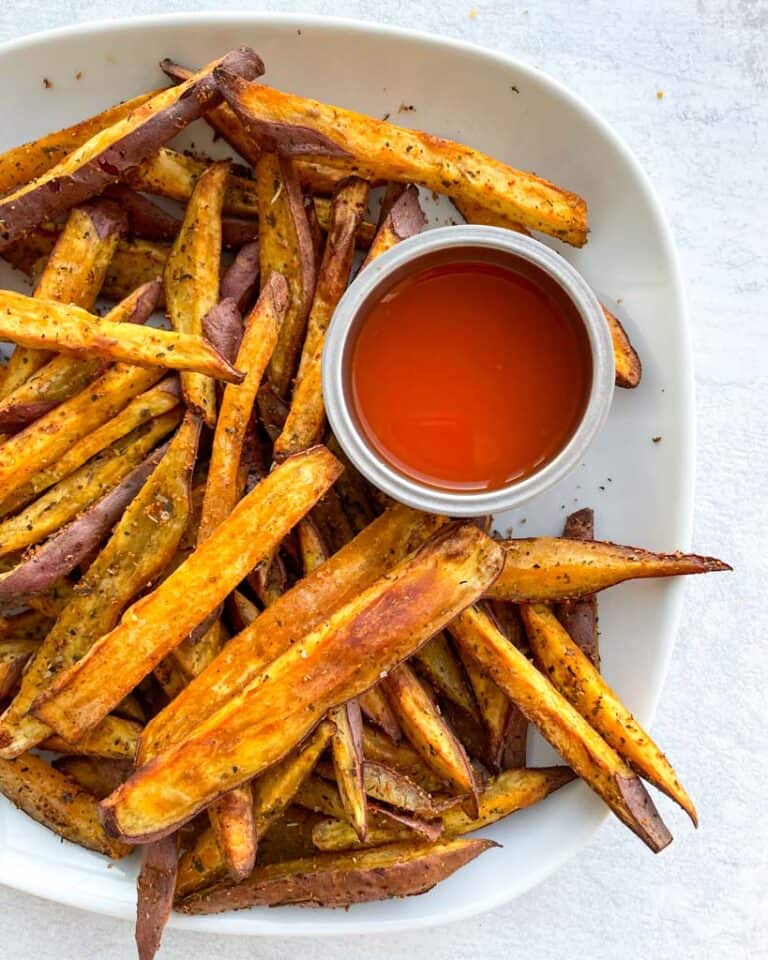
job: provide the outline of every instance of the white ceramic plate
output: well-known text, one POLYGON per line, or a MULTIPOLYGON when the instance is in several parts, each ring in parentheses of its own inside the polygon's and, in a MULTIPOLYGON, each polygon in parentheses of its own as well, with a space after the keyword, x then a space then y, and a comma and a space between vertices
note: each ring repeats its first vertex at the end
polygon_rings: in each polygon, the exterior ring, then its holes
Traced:
MULTIPOLYGON (((584 463, 553 491, 517 514, 496 519, 499 530, 514 524, 519 535, 559 533, 565 513, 583 504, 596 507, 599 536, 658 549, 686 548, 690 537, 693 467, 692 377, 683 295, 672 238, 652 187, 630 153, 605 123, 560 84, 515 60, 460 43, 369 24, 307 17, 240 14, 156 17, 83 26, 39 35, 0 46, 0 73, 14 94, 0 105, 0 150, 59 128, 164 81, 155 63, 165 55, 188 65, 203 64, 235 45, 250 44, 265 58, 268 83, 288 89, 463 141, 522 168, 530 169, 583 195, 588 201, 592 234, 581 252, 558 246, 603 296, 622 301, 630 318, 628 327, 644 361, 644 379, 637 391, 618 391, 609 422, 584 463)), ((349 910, 261 909, 207 918, 172 917, 173 926, 229 933, 313 935, 399 930, 455 920, 497 906, 535 885, 579 851, 606 815, 601 803, 581 784, 571 784, 543 803, 483 832, 502 844, 422 897, 357 906, 349 910)), ((135 911, 135 862, 114 864, 59 839, 0 800, 0 881, 37 895, 106 914, 129 918, 135 911)), ((621 586, 601 598, 601 628, 605 675, 644 723, 652 718, 676 632, 681 594, 678 583, 646 583, 621 586)), ((544 743, 532 739, 533 763, 555 760, 544 743)), ((431 223, 448 223, 452 210, 432 207, 431 223)), ((207 147, 207 132, 197 124, 188 139, 207 147)), ((19 285, 11 270, 1 268, 0 283, 19 285)))

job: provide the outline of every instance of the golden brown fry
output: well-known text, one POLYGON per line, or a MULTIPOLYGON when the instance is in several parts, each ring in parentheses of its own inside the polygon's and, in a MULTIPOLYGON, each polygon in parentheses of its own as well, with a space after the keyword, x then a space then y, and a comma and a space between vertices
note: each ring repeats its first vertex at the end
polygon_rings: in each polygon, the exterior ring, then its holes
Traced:
POLYGON ((363 780, 362 719, 359 704, 354 699, 329 711, 328 717, 334 724, 336 729, 331 740, 333 766, 338 787, 347 816, 359 838, 364 840, 367 834, 368 820, 367 800, 363 780))
POLYGON ((426 223, 426 218, 419 202, 418 188, 410 184, 397 190, 397 195, 385 198, 382 208, 382 216, 368 253, 361 267, 363 269, 379 256, 403 240, 420 233, 426 223))
MULTIPOLYGON (((200 428, 199 419, 188 415, 161 461, 124 514, 107 543, 80 582, 76 593, 57 620, 24 676, 21 691, 0 719, 0 756, 15 757, 50 735, 50 727, 28 713, 33 701, 70 667, 79 662, 99 639, 113 628, 132 599, 163 571, 174 555, 187 522, 190 504, 190 479, 195 460, 200 428)), ((78 733, 63 734, 69 741, 83 743, 78 733)))
POLYGON ((97 757, 71 755, 59 757, 53 761, 53 767, 72 778, 84 789, 98 799, 102 799, 107 796, 129 776, 133 768, 132 762, 127 760, 110 760, 97 757))
MULTIPOLYGON (((133 291, 145 284, 162 280, 165 268, 171 249, 170 245, 137 238, 128 238, 120 241, 107 271, 102 288, 102 296, 115 300, 123 300, 133 291)), ((161 290, 158 308, 164 304, 164 291, 161 290)))
POLYGON ((363 771, 365 791, 373 799, 398 809, 411 812, 419 816, 428 818, 436 816, 437 810, 429 793, 404 774, 377 761, 365 760, 363 771))
POLYGON ((344 548, 302 580, 264 612, 245 630, 231 640, 209 668, 147 725, 141 747, 141 762, 187 735, 197 723, 214 712, 245 686, 254 680, 267 665, 287 650, 295 639, 293 624, 301 624, 301 629, 308 632, 316 628, 333 611, 365 589, 420 545, 443 523, 443 519, 398 505, 375 521, 344 548))
MULTIPOLYGON (((220 263, 222 246, 221 233, 221 222, 224 191, 229 168, 229 162, 213 163, 197 180, 185 212, 185 216, 165 267, 165 292, 167 309, 173 329, 180 333, 203 337, 203 320, 219 300, 220 263)), ((213 427, 216 419, 216 394, 214 381, 197 373, 185 372, 181 376, 182 390, 187 406, 202 416, 207 425, 213 427)))
POLYGON ((129 854, 132 848, 109 838, 99 820, 97 800, 81 788, 75 780, 56 770, 39 757, 29 754, 15 760, 0 760, 0 793, 29 816, 64 838, 113 859, 118 859, 129 854))
POLYGON ((475 201, 496 212, 509 216, 531 229, 539 230, 578 246, 586 242, 587 230, 586 204, 583 199, 534 175, 520 171, 464 145, 374 119, 339 107, 292 95, 232 75, 223 67, 214 71, 226 100, 247 128, 263 146, 293 154, 323 159, 331 165, 336 158, 359 169, 359 176, 414 183, 457 200, 475 201))
MULTIPOLYGON (((476 817, 470 817, 459 807, 448 809, 441 816, 444 838, 460 836, 483 828, 519 810, 535 804, 574 779, 575 775, 568 767, 559 766, 546 768, 509 770, 490 780, 479 795, 479 809, 476 817)), ((338 820, 324 820, 313 829, 313 841, 320 850, 336 850, 351 849, 360 845, 349 825, 338 820)), ((379 843, 388 843, 410 839, 412 835, 408 828, 393 824, 381 823, 377 839, 379 843)))
POLYGON ((52 619, 49 613, 35 609, 31 609, 8 616, 0 616, 0 644, 10 644, 17 643, 38 642, 43 639, 52 625, 52 619))
POLYGON ((426 764, 442 779, 450 785, 454 793, 476 798, 478 787, 465 750, 437 709, 426 690, 408 665, 402 663, 382 680, 383 689, 406 736, 426 764))
POLYGON ((498 227, 507 229, 530 236, 530 231, 519 222, 502 213, 487 208, 481 202, 467 198, 452 200, 455 206, 467 223, 472 224, 479 224, 498 227))
POLYGON ((476 606, 462 612, 450 626, 451 632, 468 655, 474 657, 582 779, 600 796, 619 818, 654 851, 658 852, 671 842, 671 837, 637 775, 533 665, 500 632, 489 616, 476 606))
POLYGON ((207 809, 211 827, 198 837, 198 842, 210 832, 219 855, 221 875, 227 875, 234 881, 242 879, 250 873, 255 863, 256 845, 252 789, 250 784, 243 784, 224 795, 207 809))
MULTIPOLYGON (((74 743, 54 735, 48 736, 40 743, 42 749, 69 755, 87 756, 109 760, 124 760, 132 762, 135 756, 141 729, 139 724, 114 715, 109 715, 74 743)), ((6 755, 6 749, 1 754, 6 755)))
POLYGON ((479 840, 451 840, 428 844, 422 842, 395 844, 354 853, 320 854, 312 858, 272 864, 257 868, 247 880, 235 887, 217 886, 186 898, 177 907, 185 914, 209 914, 248 906, 299 903, 330 907, 422 893, 494 845, 492 841, 479 840))
POLYGON ((358 696, 358 702, 365 717, 377 726, 395 742, 399 744, 403 735, 399 724, 380 686, 376 685, 358 696))
POLYGON ((119 625, 95 644, 84 658, 64 672, 49 691, 34 705, 34 713, 61 735, 73 740, 103 717, 189 633, 217 608, 251 568, 273 549, 334 481, 340 466, 324 448, 319 447, 286 461, 252 490, 199 548, 151 593, 132 605, 125 613, 119 625), (106 690, 103 679, 108 675, 113 681, 106 690))
MULTIPOLYGON (((600 667, 599 639, 597 605, 597 596, 589 595, 579 600, 563 602, 556 607, 556 615, 571 637, 599 671, 600 667)), ((594 541, 594 511, 589 508, 584 508, 569 515, 564 526, 563 538, 590 541, 594 541)))
POLYGON ((445 634, 440 634, 432 639, 414 654, 414 660, 424 672, 431 683, 440 694, 453 702, 461 709, 474 716, 478 716, 478 706, 467 684, 461 664, 457 659, 445 634))
MULTIPOLYGON (((41 541, 59 529, 118 485, 179 422, 180 414, 174 410, 137 428, 76 470, 68 474, 21 511, 0 522, 0 554, 6 554, 41 541)), ((65 468, 79 457, 79 448, 87 444, 91 438, 84 438, 55 464, 35 475, 31 480, 3 502, 3 511, 11 506, 15 508, 35 494, 35 486, 46 484, 60 472, 58 468, 60 464, 65 468)))
POLYGON ((117 324, 97 317, 75 306, 36 299, 11 291, 0 291, 0 338, 29 346, 48 348, 83 356, 103 357, 112 361, 122 361, 142 366, 168 368, 201 373, 230 382, 240 382, 242 376, 201 336, 129 324, 117 324))
POLYGON ((542 537, 502 541, 506 556, 504 569, 487 594, 490 598, 518 602, 553 602, 580 598, 627 580, 685 575, 732 570, 729 565, 715 558, 681 553, 669 554, 655 553, 644 549, 601 541, 588 542, 554 538, 542 537))
POLYGON ((38 639, 0 639, 0 701, 14 694, 25 666, 40 644, 42 637, 38 639))
POLYGON ((338 819, 346 821, 346 812, 336 784, 318 775, 313 774, 306 778, 299 787, 294 797, 295 802, 308 810, 338 819))
POLYGON ((499 770, 502 765, 502 754, 506 747, 509 728, 519 713, 518 709, 485 671, 471 657, 463 656, 462 661, 471 685, 488 738, 488 753, 494 769, 499 770))
POLYGON ((341 183, 334 197, 331 224, 322 263, 318 273, 317 283, 307 326, 307 331, 287 419, 282 431, 274 445, 274 458, 279 460, 322 440, 325 422, 325 413, 321 382, 321 360, 325 335, 335 309, 348 284, 354 253, 354 239, 366 208, 369 191, 368 183, 355 177, 341 183))
POLYGON ((269 376, 271 384, 280 397, 286 396, 295 373, 314 292, 316 279, 314 251, 300 187, 290 160, 271 154, 263 154, 256 167, 256 185, 259 215, 259 253, 262 284, 266 283, 273 272, 284 276, 288 285, 289 303, 278 337, 278 342, 270 361, 269 376))
POLYGON ((699 825, 696 811, 691 799, 679 781, 672 766, 647 732, 642 728, 609 685, 605 682, 589 659, 572 639, 548 607, 538 604, 521 606, 521 611, 535 659, 557 689, 578 711, 634 769, 686 811, 694 825, 699 825))
POLYGON ((373 685, 382 672, 391 670, 439 628, 497 575, 504 557, 496 544, 470 524, 448 524, 415 553, 293 645, 247 687, 213 715, 197 725, 186 740, 160 754, 103 804, 105 819, 113 833, 148 839, 167 833, 221 793, 268 768, 297 743, 327 711, 373 685), (397 617, 385 616, 390 610, 397 610, 397 617))

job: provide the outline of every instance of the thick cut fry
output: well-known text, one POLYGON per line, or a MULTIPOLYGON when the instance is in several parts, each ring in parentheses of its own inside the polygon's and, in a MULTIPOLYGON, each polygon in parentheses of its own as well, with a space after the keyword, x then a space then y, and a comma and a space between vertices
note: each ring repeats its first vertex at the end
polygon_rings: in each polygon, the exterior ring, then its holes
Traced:
POLYGON ((215 610, 249 570, 274 548, 334 481, 340 466, 324 447, 317 447, 286 462, 264 479, 233 511, 200 547, 150 594, 133 604, 125 613, 119 625, 95 644, 84 658, 64 672, 50 690, 35 706, 34 713, 61 735, 73 741, 102 718, 190 632, 215 610), (108 675, 113 681, 106 690, 104 680, 108 675))
POLYGON ((72 778, 84 789, 98 799, 102 799, 107 796, 123 782, 132 773, 133 765, 131 761, 123 760, 106 760, 102 758, 94 757, 69 755, 60 757, 53 761, 53 767, 72 778))
POLYGON ((411 184, 406 186, 400 193, 389 202, 389 198, 385 198, 382 210, 383 215, 379 224, 368 253, 361 267, 363 269, 379 256, 402 241, 419 233, 426 224, 426 217, 420 205, 417 188, 411 184))
POLYGON ((655 553, 644 549, 599 541, 590 542, 543 537, 502 541, 506 556, 504 569, 488 593, 490 598, 518 602, 553 602, 578 599, 627 580, 685 575, 732 570, 729 565, 715 558, 680 553, 670 554, 655 553))
MULTIPOLYGON (((334 730, 332 722, 324 721, 315 730, 305 744, 276 764, 253 782, 252 821, 254 843, 253 852, 255 857, 255 846, 284 812, 312 771, 320 755, 328 745, 334 730)), ((218 881, 228 874, 232 877, 212 829, 201 834, 192 850, 183 856, 179 869, 177 896, 183 896, 218 881)), ((234 879, 242 879, 253 870, 253 860, 249 869, 234 879)))
POLYGON ((97 800, 65 774, 56 770, 39 757, 30 754, 15 760, 0 760, 0 793, 25 813, 63 838, 115 860, 131 853, 131 848, 110 838, 99 821, 97 800))
MULTIPOLYGON (((96 549, 109 530, 113 527, 154 468, 162 455, 162 448, 153 453, 137 466, 111 491, 24 559, 8 573, 0 575, 0 600, 28 597, 31 605, 33 595, 41 593, 53 587, 96 549)), ((59 602, 40 606, 45 612, 58 610, 59 602)))
POLYGON ((102 759, 134 761, 141 727, 137 723, 110 714, 74 744, 57 736, 48 736, 40 745, 42 749, 69 755, 89 756, 102 759))
MULTIPOLYGON (((10 432, 15 432, 49 411, 59 403, 77 394, 101 373, 108 366, 102 359, 80 360, 71 356, 57 356, 32 375, 26 381, 4 397, 0 405, 0 429, 10 432)), ((107 314, 106 319, 112 322, 130 322, 142 324, 148 320, 157 304, 159 284, 148 284, 139 288, 107 314)))
POLYGON ((489 616, 477 607, 464 610, 451 625, 450 630, 464 650, 481 664, 494 680, 520 708, 570 766, 606 803, 621 821, 641 838, 653 852, 658 852, 671 842, 672 838, 637 775, 533 665, 500 632, 489 616))
POLYGON ((329 711, 329 719, 334 723, 336 730, 331 741, 333 764, 337 784, 347 816, 359 838, 364 840, 367 832, 368 814, 366 795, 363 780, 362 719, 359 705, 356 700, 352 700, 329 711))
POLYGON ((11 291, 0 291, 0 338, 29 346, 46 348, 87 357, 102 357, 112 361, 121 361, 147 367, 161 367, 204 374, 231 382, 240 382, 242 376, 201 336, 130 324, 118 324, 97 317, 77 307, 33 298, 11 291))
POLYGON ((269 374, 271 384, 281 398, 286 396, 296 369, 316 282, 314 251, 300 187, 290 160, 270 154, 264 154, 256 166, 256 184, 259 215, 259 249, 261 281, 265 283, 273 272, 284 276, 288 285, 289 305, 281 327, 276 348, 271 358, 269 374))
MULTIPOLYGON (((98 200, 71 211, 64 228, 57 240, 38 282, 34 294, 35 298, 57 301, 90 309, 97 298, 120 236, 127 229, 127 220, 124 213, 112 201, 98 200)), ((49 351, 32 349, 28 346, 18 346, 11 358, 4 382, 3 395, 11 392, 26 381, 31 375, 45 365, 52 355, 49 351)))
POLYGON ((402 664, 382 679, 382 685, 397 718, 407 738, 425 762, 439 777, 447 782, 456 794, 476 797, 478 789, 470 762, 463 747, 439 712, 431 698, 408 664, 402 664))
MULTIPOLYGON (((203 319, 219 301, 220 262, 221 256, 221 220, 224 191, 229 165, 226 161, 214 164, 198 179, 187 206, 183 223, 171 251, 165 270, 165 291, 167 308, 173 329, 182 334, 203 336, 203 319)), ((201 415, 208 426, 214 427, 216 416, 216 397, 214 380, 196 373, 185 371, 182 375, 182 391, 188 407, 201 415)))
POLYGON ((186 740, 164 752, 140 770, 103 805, 105 820, 114 834, 149 839, 170 832, 222 792, 258 774, 286 754, 328 710, 348 700, 374 684, 382 672, 390 671, 445 623, 496 576, 504 558, 496 543, 469 524, 448 524, 415 553, 293 645, 239 694, 195 728, 186 740))
POLYGON ((21 691, 0 719, 0 756, 14 757, 34 746, 49 735, 49 727, 28 714, 33 700, 48 688, 66 670, 85 656, 97 640, 112 629, 131 600, 164 570, 175 554, 186 525, 190 509, 190 483, 200 431, 200 421, 189 415, 157 467, 124 514, 108 542, 83 577, 73 598, 60 615, 24 676, 21 691))
POLYGON ((467 713, 477 716, 478 706, 467 684, 462 668, 455 655, 448 639, 443 633, 434 637, 415 654, 414 659, 426 675, 430 682, 440 694, 450 700, 467 713))
MULTIPOLYGON (((558 605, 556 609, 557 616, 573 640, 599 671, 600 665, 597 599, 595 595, 588 595, 579 600, 566 601, 558 605)), ((588 507, 571 514, 567 519, 563 531, 563 538, 587 541, 594 541, 594 511, 588 507)))
POLYGON ((302 580, 266 610, 244 631, 232 639, 208 668, 146 726, 141 748, 141 762, 186 736, 198 722, 209 716, 258 676, 265 667, 288 649, 296 638, 296 623, 307 633, 322 623, 331 612, 349 601, 419 546, 443 523, 443 519, 398 505, 375 521, 344 548, 302 580))
POLYGON ((168 837, 156 843, 147 845, 141 850, 141 864, 137 881, 137 911, 135 934, 139 960, 153 960, 160 946, 163 931, 172 910, 177 870, 177 837, 168 837))
POLYGON ((227 66, 230 71, 252 78, 263 73, 263 64, 253 51, 242 48, 207 66, 179 86, 162 91, 95 135, 38 178, 20 187, 0 200, 0 244, 9 243, 47 219, 53 219, 65 211, 97 195, 135 166, 151 151, 157 149, 222 98, 212 71, 216 65, 227 66))
POLYGON ((580 648, 571 638, 548 607, 538 604, 521 606, 521 611, 535 659, 557 689, 605 739, 638 773, 677 803, 687 812, 694 825, 699 825, 696 811, 691 799, 679 781, 672 766, 650 736, 638 723, 580 648))
POLYGON ((354 853, 320 854, 312 858, 258 867, 246 881, 234 887, 217 886, 193 895, 178 904, 178 909, 187 914, 206 914, 259 905, 298 904, 330 907, 423 893, 495 844, 490 840, 451 840, 428 844, 422 842, 395 844, 354 853))
POLYGON ((336 158, 360 167, 359 176, 414 183, 457 200, 469 200, 511 217, 524 225, 580 246, 587 240, 586 204, 583 199, 536 176, 520 171, 464 145, 374 119, 345 109, 292 95, 232 75, 224 66, 215 70, 222 93, 248 130, 262 146, 287 153, 325 159, 330 163, 336 158))
POLYGON ((14 515, 0 522, 0 554, 5 554, 40 541, 60 528, 107 493, 144 459, 160 440, 176 426, 179 420, 177 397, 157 386, 137 399, 153 394, 146 401, 150 409, 158 408, 157 419, 151 419, 152 413, 144 414, 145 407, 137 407, 136 399, 104 427, 113 428, 117 420, 125 435, 105 450, 99 450, 112 436, 104 437, 105 429, 101 428, 79 442, 55 464, 37 474, 3 503, 3 511, 19 507, 34 497, 39 487, 43 492, 40 497, 14 515), (97 455, 89 461, 90 447, 97 445, 97 455), (145 419, 150 419, 150 423, 141 423, 145 419), (56 481, 62 473, 63 479, 56 481))
MULTIPOLYGON (((575 775, 568 767, 560 766, 546 768, 509 770, 490 780, 479 795, 479 809, 476 817, 470 817, 459 807, 450 808, 442 814, 443 834, 445 838, 460 836, 483 828, 505 817, 545 799, 550 794, 574 779, 575 775)), ((328 851, 350 849, 360 845, 349 825, 338 820, 324 820, 313 829, 313 841, 319 849, 328 851)), ((380 843, 388 843, 411 839, 411 835, 407 828, 392 824, 381 824, 377 838, 380 843)))
POLYGON ((358 701, 362 712, 369 721, 377 726, 395 742, 399 744, 403 735, 402 730, 381 688, 377 685, 359 696, 358 701))
POLYGON ((327 243, 319 271, 307 327, 307 331, 287 419, 283 429, 274 446, 274 457, 278 460, 304 449, 321 440, 326 423, 321 381, 321 362, 325 336, 334 311, 348 284, 354 253, 354 243, 357 230, 365 212, 369 191, 368 183, 355 177, 342 183, 335 194, 327 243))

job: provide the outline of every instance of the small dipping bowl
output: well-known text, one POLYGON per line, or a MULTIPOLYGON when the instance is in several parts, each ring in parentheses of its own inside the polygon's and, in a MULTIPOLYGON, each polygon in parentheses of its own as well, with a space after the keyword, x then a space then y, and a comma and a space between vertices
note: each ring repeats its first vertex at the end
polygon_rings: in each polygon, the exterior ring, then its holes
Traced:
POLYGON ((613 394, 615 370, 611 335, 601 307, 586 281, 565 259, 537 240, 500 228, 472 225, 436 228, 403 241, 373 261, 352 282, 337 307, 329 328, 323 352, 322 381, 325 405, 330 426, 348 458, 368 480, 392 498, 417 509, 459 517, 482 516, 518 507, 557 483, 577 466, 607 418, 613 394), (352 357, 356 339, 372 307, 401 281, 441 264, 480 262, 517 270, 557 285, 575 310, 584 327, 591 357, 591 381, 580 421, 559 451, 530 474, 494 489, 465 491, 441 488, 406 475, 381 456, 366 434, 356 412, 352 384, 352 357))

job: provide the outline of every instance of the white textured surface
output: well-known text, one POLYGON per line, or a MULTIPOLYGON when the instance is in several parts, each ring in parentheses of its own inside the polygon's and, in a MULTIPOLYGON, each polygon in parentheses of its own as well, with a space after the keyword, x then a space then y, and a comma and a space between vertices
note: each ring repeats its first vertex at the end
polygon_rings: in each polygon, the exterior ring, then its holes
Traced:
MULTIPOLYGON (((533 960, 669 957, 726 960, 768 956, 768 779, 768 753, 760 724, 768 659, 764 640, 768 573, 762 528, 767 518, 768 335, 764 316, 768 293, 764 225, 768 220, 768 194, 764 187, 768 121, 768 4, 762 0, 678 0, 674 3, 640 4, 630 0, 549 0, 396 4, 388 0, 256 4, 229 0, 229 9, 299 10, 372 19, 458 37, 519 56, 569 84, 618 128, 653 179, 673 222, 688 282, 697 375, 699 447, 695 547, 730 559, 738 574, 690 581, 681 632, 654 731, 678 765, 701 810, 702 828, 695 835, 675 812, 668 817, 677 841, 658 859, 610 821, 578 858, 546 883, 505 908, 462 925, 390 939, 300 941, 231 939, 169 931, 160 958, 289 958, 300 951, 307 960, 379 960, 421 956, 493 960, 514 954, 533 960)), ((0 888, 3 960, 115 960, 134 956, 130 924, 77 912, 0 888)), ((159 11, 153 0, 98 0, 94 2, 5 0, 0 9, 0 40, 79 20, 159 11)), ((165 0, 161 10, 220 9, 221 4, 165 0)))

